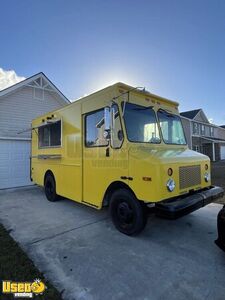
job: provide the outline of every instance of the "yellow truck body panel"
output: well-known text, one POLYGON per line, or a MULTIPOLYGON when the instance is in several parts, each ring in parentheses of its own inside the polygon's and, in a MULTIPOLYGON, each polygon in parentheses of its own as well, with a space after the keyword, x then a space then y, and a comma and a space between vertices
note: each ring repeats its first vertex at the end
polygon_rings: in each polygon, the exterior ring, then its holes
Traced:
MULTIPOLYGON (((189 150, 187 145, 171 145, 165 143, 160 130, 160 143, 141 143, 129 141, 123 116, 123 103, 131 103, 139 105, 145 108, 152 107, 155 113, 159 110, 168 111, 172 114, 179 116, 178 103, 152 94, 148 92, 135 90, 131 87, 122 83, 118 83, 109 87, 78 100, 65 107, 37 118, 32 123, 32 153, 31 176, 34 182, 40 186, 44 186, 45 175, 50 170, 54 176, 57 194, 75 201, 100 209, 103 205, 104 197, 108 188, 113 184, 122 183, 130 188, 138 199, 148 203, 154 203, 211 186, 210 178, 207 183, 204 176, 206 172, 210 173, 210 162, 208 156, 189 150), (119 147, 112 147, 110 142, 106 145, 100 141, 98 146, 93 147, 87 145, 85 140, 86 130, 86 119, 89 114, 99 111, 116 102, 119 113, 119 119, 121 123, 122 141, 118 143, 119 147), (48 123, 48 119, 50 123, 61 120, 61 136, 60 145, 54 146, 40 146, 41 127, 48 123), (167 182, 171 177, 175 183, 174 191, 170 192, 167 187, 167 182), (172 175, 168 170, 172 168, 172 175), (130 90, 129 97, 126 92, 130 90)), ((96 125, 95 130, 101 130, 101 125, 96 125)))

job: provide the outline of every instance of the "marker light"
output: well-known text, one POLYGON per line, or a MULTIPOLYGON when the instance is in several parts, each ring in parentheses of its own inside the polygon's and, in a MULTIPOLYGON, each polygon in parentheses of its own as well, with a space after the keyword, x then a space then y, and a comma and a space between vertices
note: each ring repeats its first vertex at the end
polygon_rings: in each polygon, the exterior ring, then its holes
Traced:
POLYGON ((210 174, 209 173, 205 173, 204 177, 205 181, 205 182, 209 182, 210 180, 210 174))
POLYGON ((167 174, 168 172, 168 176, 172 176, 173 172, 172 168, 169 168, 167 174))

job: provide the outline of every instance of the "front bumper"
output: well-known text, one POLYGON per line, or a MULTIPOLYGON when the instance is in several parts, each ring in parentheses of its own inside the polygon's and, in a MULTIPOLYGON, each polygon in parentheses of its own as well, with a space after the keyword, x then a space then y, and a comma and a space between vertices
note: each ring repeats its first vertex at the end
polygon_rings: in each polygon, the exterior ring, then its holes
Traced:
POLYGON ((200 208, 205 206, 224 195, 224 190, 220 187, 215 186, 211 186, 210 188, 199 191, 196 192, 190 195, 190 194, 184 197, 169 200, 158 203, 156 203, 155 207, 157 216, 163 217, 171 219, 176 219, 192 212, 200 208))

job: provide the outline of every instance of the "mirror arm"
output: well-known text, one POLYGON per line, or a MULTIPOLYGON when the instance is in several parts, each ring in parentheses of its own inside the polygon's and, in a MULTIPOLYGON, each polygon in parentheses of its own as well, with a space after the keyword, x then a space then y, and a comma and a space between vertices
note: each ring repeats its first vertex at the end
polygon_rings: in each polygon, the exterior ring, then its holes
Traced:
POLYGON ((129 102, 129 96, 130 94, 128 90, 127 95, 128 93, 127 101, 124 101, 123 109, 122 113, 122 117, 124 117, 126 105, 127 102, 129 102))

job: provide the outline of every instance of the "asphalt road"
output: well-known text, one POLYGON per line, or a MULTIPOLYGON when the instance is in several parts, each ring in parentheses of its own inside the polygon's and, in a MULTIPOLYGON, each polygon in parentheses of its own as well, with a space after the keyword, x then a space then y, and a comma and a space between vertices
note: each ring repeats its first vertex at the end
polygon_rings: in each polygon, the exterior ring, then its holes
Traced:
POLYGON ((217 235, 216 228, 216 216, 222 206, 218 204, 212 204, 178 220, 174 221, 165 220, 150 216, 145 231, 137 237, 128 237, 118 232, 111 223, 107 210, 98 211, 65 199, 54 204, 47 201, 42 190, 36 186, 22 189, 0 191, 0 220, 8 229, 12 229, 11 234, 22 246, 36 265, 52 282, 60 291, 64 290, 63 295, 64 299, 89 300, 117 299, 142 300, 169 299, 224 300, 225 290, 225 253, 215 246, 214 241, 217 235))

